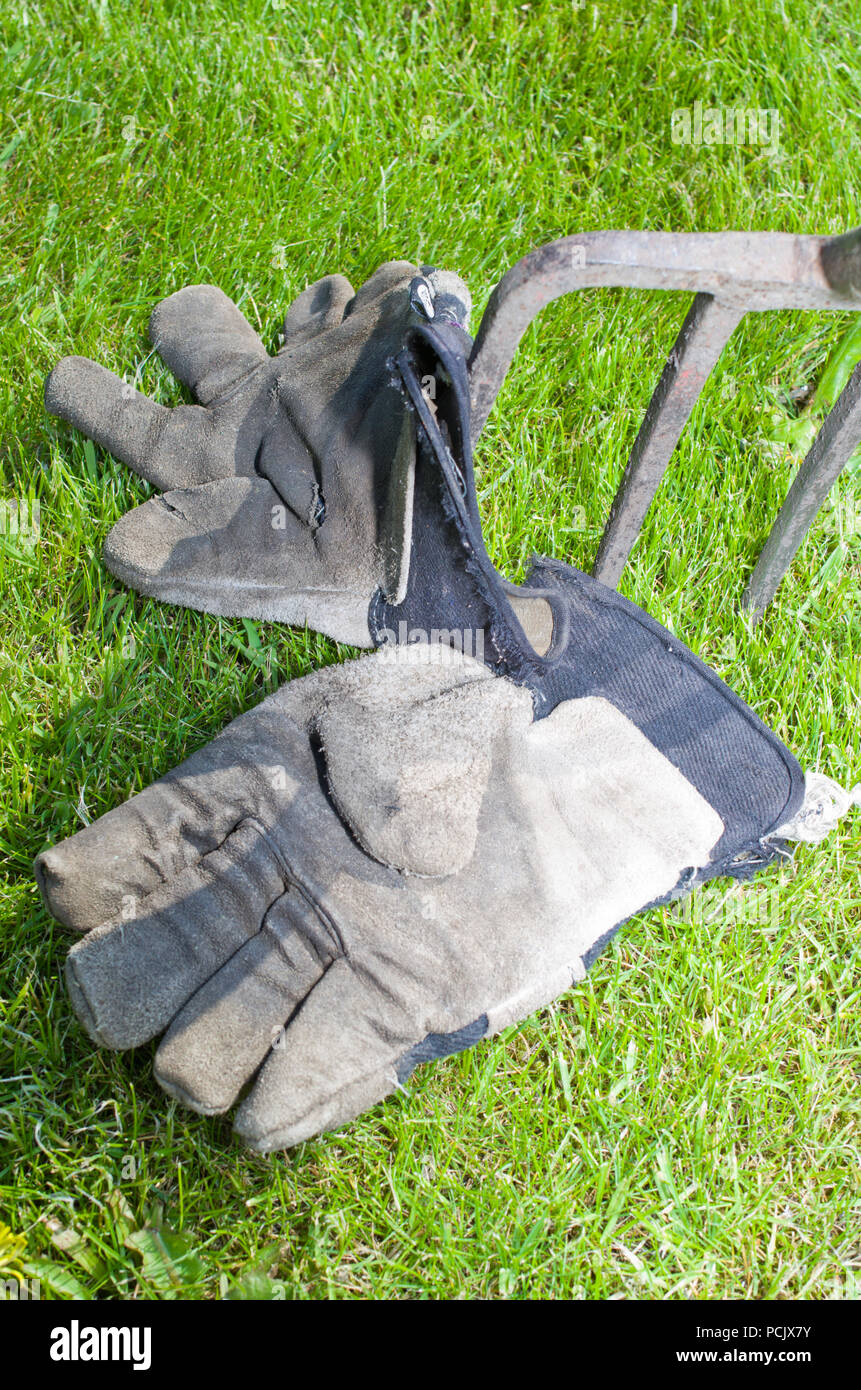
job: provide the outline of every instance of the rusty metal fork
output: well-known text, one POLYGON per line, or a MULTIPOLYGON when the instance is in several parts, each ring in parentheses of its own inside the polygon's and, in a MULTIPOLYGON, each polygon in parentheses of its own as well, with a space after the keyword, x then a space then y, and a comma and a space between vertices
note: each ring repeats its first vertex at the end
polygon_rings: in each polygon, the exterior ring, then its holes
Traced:
MULTIPOLYGON (((601 582, 615 588, 683 429, 705 383, 735 327, 748 311, 814 308, 861 311, 861 228, 836 237, 759 232, 681 233, 610 231, 566 237, 538 248, 518 261, 496 286, 482 320, 470 357, 471 429, 474 443, 485 423, 525 329, 545 305, 564 294, 593 286, 694 291, 695 296, 650 402, 609 515, 592 572, 601 582)), ((755 622, 769 603, 825 497, 861 439, 861 366, 857 367, 831 411, 796 475, 746 588, 743 603, 755 622)))

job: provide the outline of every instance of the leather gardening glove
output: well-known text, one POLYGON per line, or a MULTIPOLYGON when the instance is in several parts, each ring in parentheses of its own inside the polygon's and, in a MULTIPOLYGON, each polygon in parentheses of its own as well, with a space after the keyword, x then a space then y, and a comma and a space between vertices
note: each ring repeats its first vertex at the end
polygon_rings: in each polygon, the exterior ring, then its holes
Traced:
POLYGON ((368 607, 373 595, 403 596, 409 560, 409 502, 414 453, 414 426, 402 395, 393 383, 392 361, 410 324, 424 318, 427 296, 434 296, 437 315, 462 335, 470 310, 469 293, 456 275, 399 261, 383 264, 356 294, 344 276, 332 275, 307 288, 291 306, 283 323, 283 344, 273 357, 232 301, 215 285, 185 287, 157 306, 150 320, 150 339, 174 374, 192 390, 199 404, 170 409, 155 403, 94 362, 77 356, 63 359, 46 380, 45 399, 48 412, 63 417, 165 493, 123 516, 107 537, 103 556, 110 570, 134 589, 161 599, 223 615, 246 616, 308 625, 340 641, 369 646, 368 607))
POLYGON ((39 856, 35 872, 50 911, 66 925, 90 931, 69 953, 66 975, 74 1009, 94 1040, 113 1049, 130 1048, 164 1033, 154 1064, 166 1091, 205 1115, 226 1111, 253 1079, 236 1117, 236 1130, 257 1150, 279 1149, 344 1123, 400 1086, 417 1063, 462 1049, 524 1017, 582 978, 597 948, 620 922, 646 905, 681 892, 698 867, 706 865, 724 830, 719 813, 611 702, 601 697, 567 700, 536 722, 530 693, 450 648, 416 645, 395 648, 290 682, 171 773, 76 835, 39 856))

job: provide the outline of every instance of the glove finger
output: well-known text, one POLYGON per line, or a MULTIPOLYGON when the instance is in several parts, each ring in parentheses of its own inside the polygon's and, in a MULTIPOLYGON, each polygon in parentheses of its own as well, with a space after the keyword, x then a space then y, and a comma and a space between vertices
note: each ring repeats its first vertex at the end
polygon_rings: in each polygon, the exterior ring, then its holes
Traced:
POLYGON ((246 820, 215 850, 174 879, 157 887, 137 908, 133 919, 108 922, 90 933, 71 949, 66 964, 66 978, 73 1008, 92 1039, 115 1050, 138 1046, 162 1032, 185 1003, 248 939, 258 933, 269 907, 287 888, 280 860, 256 821, 246 820))
POLYGON ((158 487, 195 484, 234 473, 235 441, 215 426, 212 419, 201 406, 165 407, 153 401, 98 364, 80 356, 63 358, 49 375, 45 387, 45 405, 49 413, 65 419, 144 478, 158 487))
MULTIPOLYGON (((34 875, 48 909, 58 921, 77 931, 87 931, 125 912, 132 914, 147 895, 220 846, 228 834, 243 820, 259 789, 251 784, 247 770, 257 756, 257 749, 245 747, 255 721, 254 713, 241 716, 214 742, 190 757, 178 768, 71 837, 40 853, 34 863, 34 875)), ((265 792, 267 770, 263 758, 261 765, 265 792)))
POLYGON ((314 912, 294 889, 276 901, 267 914, 262 931, 242 948, 191 998, 171 1026, 159 1048, 155 1063, 155 1076, 166 1091, 202 1114, 221 1113, 231 1106, 271 1049, 281 1047, 286 1023, 332 961, 335 946, 314 912))
POLYGON ((342 275, 329 275, 308 286, 291 304, 283 320, 282 331, 286 346, 308 338, 335 326, 342 321, 346 305, 354 297, 354 291, 349 281, 342 275))
POLYGON ((235 1130, 256 1150, 263 1152, 296 1144, 320 1132, 338 1127, 398 1088, 397 1061, 430 1031, 393 989, 385 989, 366 977, 360 978, 351 964, 342 959, 335 961, 286 1028, 281 1045, 273 1049, 249 1097, 242 1104, 236 1118, 235 1130))
POLYGON ((156 306, 151 315, 149 325, 150 340, 175 376, 192 389, 200 402, 205 406, 232 387, 236 382, 261 363, 268 361, 268 354, 259 336, 230 298, 218 287, 211 285, 194 285, 183 288, 156 306))
POLYGON ((376 299, 401 286, 404 292, 404 303, 407 301, 409 284, 417 272, 418 267, 407 261, 390 261, 382 264, 360 287, 346 308, 346 314, 352 315, 361 311, 376 299))

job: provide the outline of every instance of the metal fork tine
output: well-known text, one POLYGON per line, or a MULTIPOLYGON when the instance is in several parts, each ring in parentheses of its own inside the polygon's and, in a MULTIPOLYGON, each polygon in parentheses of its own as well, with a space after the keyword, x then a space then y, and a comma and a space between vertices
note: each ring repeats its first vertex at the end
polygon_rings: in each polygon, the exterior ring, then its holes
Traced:
POLYGON ((861 441, 861 363, 855 369, 834 406, 826 418, 810 449, 799 468, 756 565, 743 597, 742 603, 756 622, 776 592, 811 524, 841 471, 861 441))
POLYGON ((744 308, 722 303, 709 294, 699 293, 693 301, 648 407, 609 515, 593 569, 596 578, 611 587, 617 585, 651 503, 684 427, 707 379, 730 336, 744 315, 744 308))

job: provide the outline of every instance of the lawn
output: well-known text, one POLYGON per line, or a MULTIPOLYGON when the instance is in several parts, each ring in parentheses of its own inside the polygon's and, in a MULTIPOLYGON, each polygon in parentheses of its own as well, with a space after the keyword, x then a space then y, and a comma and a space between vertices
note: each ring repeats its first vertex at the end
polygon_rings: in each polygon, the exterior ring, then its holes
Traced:
MULTIPOLYGON (((722 880, 679 909, 655 910, 631 922, 577 990, 499 1038, 415 1074, 408 1088, 343 1130, 267 1160, 242 1150, 225 1120, 197 1118, 167 1099, 151 1078, 152 1048, 121 1056, 95 1050, 76 1023, 61 984, 69 937, 43 910, 30 872, 33 855, 149 784, 282 682, 353 653, 309 632, 195 615, 130 594, 100 564, 100 545, 112 522, 149 492, 117 462, 43 412, 43 377, 63 354, 90 355, 168 404, 188 397, 150 353, 145 326, 153 303, 189 282, 221 285, 272 345, 286 305, 309 281, 338 270, 357 285, 387 257, 455 268, 471 285, 478 317, 496 280, 528 249, 560 235, 609 228, 842 232, 860 223, 861 53, 856 0, 719 0, 407 4, 165 0, 1 1, 2 498, 39 500, 39 533, 1 542, 2 912, 0 1154, 0 1267, 40 1278, 43 1298, 847 1298, 861 1295, 858 811, 833 836, 731 894, 722 880), (671 113, 697 103, 778 111, 779 147, 675 144, 671 113)), ((781 440, 793 392, 814 384, 852 315, 781 313, 749 317, 734 336, 680 445, 620 587, 714 666, 808 765, 850 785, 859 779, 861 470, 847 469, 761 625, 749 632, 738 600, 797 463, 781 440)), ((603 290, 557 302, 529 330, 477 451, 480 503, 493 559, 515 579, 535 551, 589 566, 628 451, 689 297, 603 290)))

